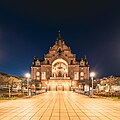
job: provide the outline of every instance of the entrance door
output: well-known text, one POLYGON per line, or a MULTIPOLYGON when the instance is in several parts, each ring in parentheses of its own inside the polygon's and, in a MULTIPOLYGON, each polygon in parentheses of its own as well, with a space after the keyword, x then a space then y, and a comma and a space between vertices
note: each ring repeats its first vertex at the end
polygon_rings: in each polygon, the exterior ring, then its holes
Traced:
POLYGON ((69 86, 70 85, 66 84, 64 86, 64 91, 69 91, 69 86))
POLYGON ((62 85, 58 85, 58 91, 62 91, 62 85))
POLYGON ((51 91, 56 91, 56 85, 51 85, 51 91))

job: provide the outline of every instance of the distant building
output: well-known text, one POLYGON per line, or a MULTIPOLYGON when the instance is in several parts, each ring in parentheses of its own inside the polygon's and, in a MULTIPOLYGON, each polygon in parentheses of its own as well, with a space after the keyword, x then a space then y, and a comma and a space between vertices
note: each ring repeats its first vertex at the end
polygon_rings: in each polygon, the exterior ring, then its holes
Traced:
POLYGON ((63 90, 68 91, 74 88, 79 87, 83 87, 85 83, 85 80, 89 80, 89 68, 88 61, 86 57, 86 56, 79 61, 76 60, 76 54, 73 54, 69 46, 66 45, 63 39, 59 32, 59 34, 56 41, 55 40, 55 44, 51 46, 48 53, 44 56, 44 60, 39 60, 38 58, 34 57, 34 59, 32 63, 31 69, 32 81, 37 81, 37 83, 40 83, 41 88, 45 88, 48 90, 52 91, 63 90))
POLYGON ((108 76, 110 77, 106 77, 99 79, 95 80, 100 82, 99 83, 98 85, 97 83, 97 87, 99 90, 97 91, 101 92, 99 91, 110 92, 120 91, 120 76, 108 76))
POLYGON ((110 77, 105 77, 101 79, 100 80, 100 85, 107 85, 105 84, 109 85, 107 84, 114 85, 120 85, 120 76, 108 76, 110 77))

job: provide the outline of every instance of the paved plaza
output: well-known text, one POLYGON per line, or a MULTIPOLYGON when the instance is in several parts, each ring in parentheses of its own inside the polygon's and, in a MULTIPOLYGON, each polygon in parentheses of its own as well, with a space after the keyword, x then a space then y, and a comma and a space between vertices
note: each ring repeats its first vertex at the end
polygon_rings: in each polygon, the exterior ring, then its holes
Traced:
POLYGON ((16 100, 0 101, 0 120, 120 120, 120 101, 115 101, 99 98, 90 98, 87 96, 86 96, 71 92, 56 91, 54 92, 49 92, 35 96, 31 98, 20 99, 16 100))

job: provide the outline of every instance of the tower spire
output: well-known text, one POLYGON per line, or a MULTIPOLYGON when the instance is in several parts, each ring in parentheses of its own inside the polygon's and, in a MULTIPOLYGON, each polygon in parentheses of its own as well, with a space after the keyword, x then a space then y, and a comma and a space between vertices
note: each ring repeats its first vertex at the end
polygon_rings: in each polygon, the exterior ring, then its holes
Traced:
POLYGON ((61 32, 62 31, 58 30, 58 36, 57 34, 56 44, 60 44, 58 45, 63 44, 64 44, 63 38, 61 36, 61 32))
POLYGON ((61 32, 62 31, 58 30, 58 38, 61 38, 61 32))

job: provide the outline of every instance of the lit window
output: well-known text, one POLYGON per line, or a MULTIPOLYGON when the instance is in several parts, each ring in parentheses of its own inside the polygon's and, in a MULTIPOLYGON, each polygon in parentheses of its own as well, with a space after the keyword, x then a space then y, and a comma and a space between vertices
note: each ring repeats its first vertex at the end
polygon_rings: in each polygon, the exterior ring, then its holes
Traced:
POLYGON ((83 77, 84 76, 84 72, 81 72, 80 75, 81 76, 83 77))
POLYGON ((74 72, 74 78, 75 80, 79 80, 79 72, 74 72))
POLYGON ((37 80, 40 80, 40 77, 37 77, 37 80))
POLYGON ((85 78, 81 77, 80 79, 83 80, 85 78))
POLYGON ((40 76, 40 72, 38 72, 37 71, 36 76, 40 76))
POLYGON ((46 79, 46 72, 42 72, 41 75, 41 79, 46 79))

